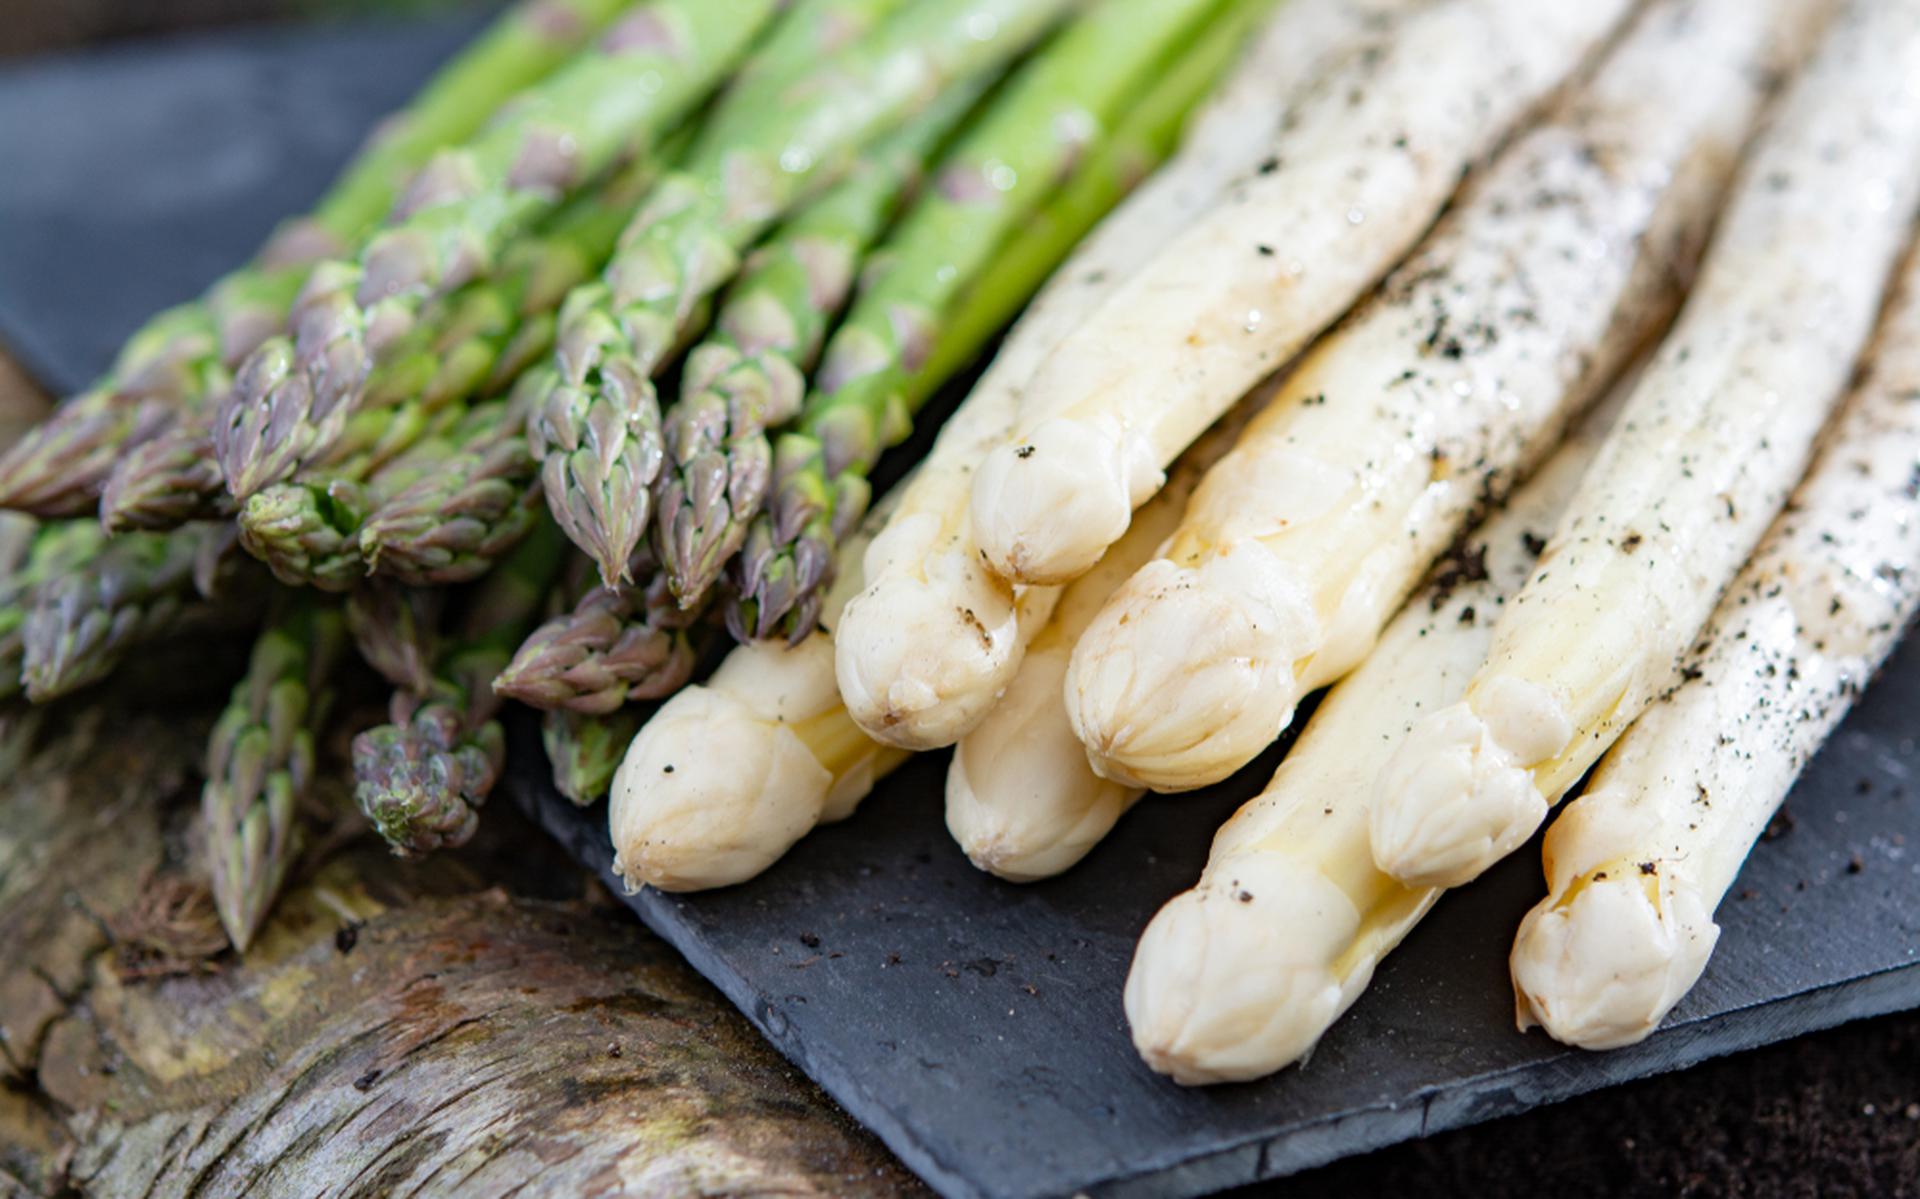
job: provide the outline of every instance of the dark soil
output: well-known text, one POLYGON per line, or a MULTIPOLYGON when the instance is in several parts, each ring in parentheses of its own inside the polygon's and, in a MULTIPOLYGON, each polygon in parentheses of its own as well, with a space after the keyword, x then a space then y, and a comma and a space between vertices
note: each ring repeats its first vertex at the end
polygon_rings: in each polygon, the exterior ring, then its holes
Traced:
POLYGON ((1920 1196, 1920 1011, 1858 1023, 1705 1064, 1689 1071, 1643 1080, 1538 1111, 1434 1136, 1238 1194, 1371 1196, 1470 1195, 1480 1199, 1621 1195, 1625 1196, 1888 1197, 1920 1196))

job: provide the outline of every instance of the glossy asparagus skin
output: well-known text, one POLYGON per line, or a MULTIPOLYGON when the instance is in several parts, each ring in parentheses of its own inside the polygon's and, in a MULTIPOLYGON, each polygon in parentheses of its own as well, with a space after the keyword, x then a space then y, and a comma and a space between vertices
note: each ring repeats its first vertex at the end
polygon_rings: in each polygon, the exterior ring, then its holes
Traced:
POLYGON ((776 443, 769 510, 756 519, 731 570, 735 598, 728 608, 729 623, 740 638, 799 637, 811 630, 831 568, 834 546, 863 512, 869 495, 865 477, 884 449, 910 433, 914 409, 931 388, 922 370, 947 316, 994 261, 1002 242, 1078 169, 1087 164, 1155 66, 1177 59, 1199 24, 1218 6, 1205 0, 1114 0, 1063 32, 1028 63, 961 138, 940 168, 933 188, 912 207, 876 255, 885 261, 832 338, 797 428, 776 443))

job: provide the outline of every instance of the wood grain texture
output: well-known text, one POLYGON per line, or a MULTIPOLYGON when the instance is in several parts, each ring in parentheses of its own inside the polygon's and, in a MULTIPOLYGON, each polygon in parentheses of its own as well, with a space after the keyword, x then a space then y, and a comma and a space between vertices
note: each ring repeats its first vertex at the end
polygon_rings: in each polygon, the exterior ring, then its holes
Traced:
POLYGON ((208 682, 238 669, 243 637, 230 646, 202 644, 85 706, 57 709, 0 733, 0 1031, 0 1194, 233 1195, 508 1194, 525 1187, 563 1195, 895 1195, 919 1186, 769 1048, 716 992, 504 809, 474 850, 412 867, 358 836, 304 874, 245 961, 192 952, 210 916, 192 882, 198 755, 215 707, 208 682))

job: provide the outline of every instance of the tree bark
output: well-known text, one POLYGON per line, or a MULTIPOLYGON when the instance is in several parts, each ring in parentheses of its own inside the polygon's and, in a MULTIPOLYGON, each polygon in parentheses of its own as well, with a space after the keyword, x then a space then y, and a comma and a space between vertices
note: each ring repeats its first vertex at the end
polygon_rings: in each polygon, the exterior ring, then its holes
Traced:
MULTIPOLYGON (((0 708, 0 1194, 276 1196, 473 1195, 896 1195, 920 1185, 764 1043, 723 998, 504 803, 492 805, 474 846, 415 865, 397 860, 347 820, 319 842, 244 960, 225 948, 202 884, 196 840, 200 755, 224 691, 242 671, 250 632, 211 625, 145 654, 139 667, 49 711, 0 708)), ((0 373, 0 418, 34 408, 0 373)))

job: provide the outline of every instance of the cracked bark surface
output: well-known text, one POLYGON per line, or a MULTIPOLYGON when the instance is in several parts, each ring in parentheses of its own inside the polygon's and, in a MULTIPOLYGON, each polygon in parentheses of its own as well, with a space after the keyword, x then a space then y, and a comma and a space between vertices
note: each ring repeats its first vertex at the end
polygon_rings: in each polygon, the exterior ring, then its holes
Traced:
MULTIPOLYGON (((201 752, 224 692, 243 670, 249 632, 212 624, 166 644, 112 682, 45 711, 0 707, 0 1195, 361 1196, 462 1194, 886 1196, 923 1193, 919 1184, 764 1042, 725 1000, 503 802, 493 806, 474 846, 419 864, 402 863, 348 823, 318 842, 247 958, 212 951, 195 841, 201 752)), ((0 443, 43 404, 0 356, 0 443)), ((377 721, 377 692, 357 697, 377 721)), ((341 745, 327 753, 343 779, 341 745)))
POLYGON ((406 866, 363 838, 352 842, 296 885, 247 959, 213 958, 212 969, 157 978, 131 942, 129 915, 190 864, 197 755, 214 708, 162 686, 151 698, 49 712, 33 750, 16 729, 0 753, 0 946, 0 1191, 207 1195, 564 1194, 893 1195, 917 1184, 760 1040, 720 996, 500 805, 487 844, 442 861, 406 866))

